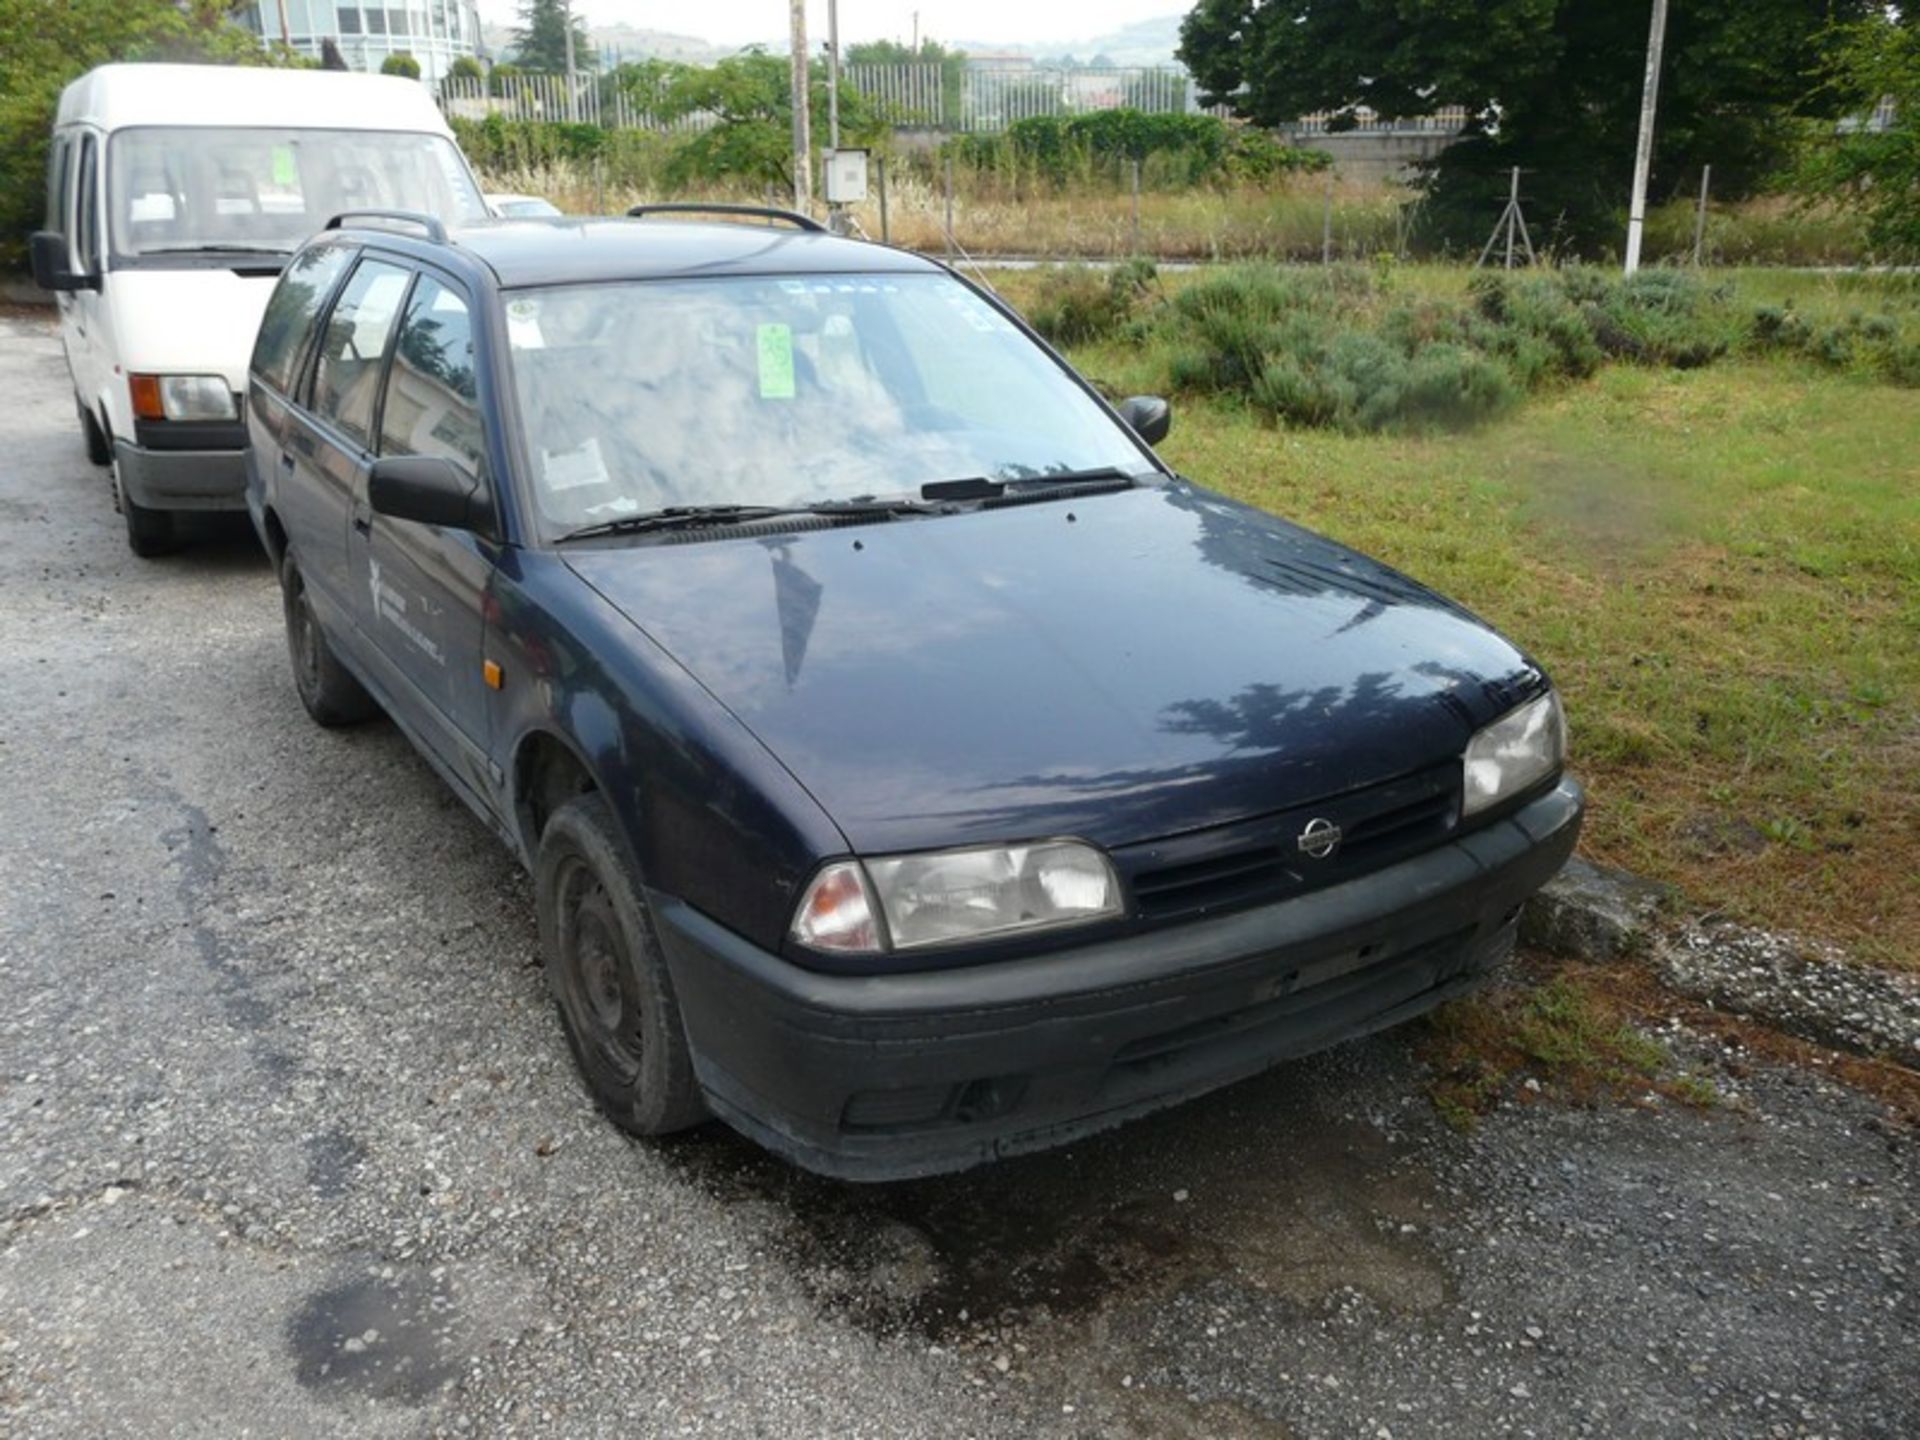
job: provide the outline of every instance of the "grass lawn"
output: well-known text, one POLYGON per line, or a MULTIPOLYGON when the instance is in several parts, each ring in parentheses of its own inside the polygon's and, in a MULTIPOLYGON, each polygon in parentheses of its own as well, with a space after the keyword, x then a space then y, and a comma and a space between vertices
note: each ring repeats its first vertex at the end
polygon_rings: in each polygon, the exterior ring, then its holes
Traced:
MULTIPOLYGON (((1527 401, 1509 418, 1463 434, 1359 435, 1277 428, 1230 401, 1183 401, 1164 454, 1187 475, 1370 552, 1469 605, 1532 652, 1563 687, 1578 770, 1592 798, 1585 853, 1679 885, 1694 907, 1829 938, 1876 962, 1920 970, 1920 393, 1786 359, 1730 361, 1688 372, 1616 365, 1527 401)), ((1740 278, 1743 299, 1778 301, 1789 290, 1804 309, 1861 303, 1849 287, 1797 277, 1740 278)), ((1116 345, 1075 351, 1080 368, 1124 393, 1140 386, 1142 357, 1116 345)), ((1431 277, 1436 291, 1462 283, 1458 273, 1431 277)), ((1882 297, 1910 314, 1910 291, 1882 297)))

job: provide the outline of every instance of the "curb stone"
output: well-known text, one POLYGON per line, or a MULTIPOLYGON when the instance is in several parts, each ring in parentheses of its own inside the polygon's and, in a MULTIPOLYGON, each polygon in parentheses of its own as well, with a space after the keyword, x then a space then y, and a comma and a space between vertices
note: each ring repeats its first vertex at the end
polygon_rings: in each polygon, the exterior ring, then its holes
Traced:
POLYGON ((1727 922, 1665 923, 1677 896, 1673 888, 1575 858, 1529 902, 1521 922, 1522 942, 1554 953, 1599 963, 1647 953, 1661 982, 1679 994, 1813 1042, 1920 1068, 1920 978, 1849 961, 1839 948, 1791 935, 1754 929, 1727 922))

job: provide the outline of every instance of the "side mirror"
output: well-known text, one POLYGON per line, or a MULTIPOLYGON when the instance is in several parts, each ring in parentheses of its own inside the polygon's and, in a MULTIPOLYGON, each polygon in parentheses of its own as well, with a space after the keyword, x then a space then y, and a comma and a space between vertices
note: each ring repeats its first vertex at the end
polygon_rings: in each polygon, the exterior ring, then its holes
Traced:
POLYGON ((70 271, 67 238, 57 232, 41 231, 32 234, 29 243, 31 271, 37 286, 50 291, 73 291, 99 289, 98 276, 70 271))
POLYGON ((1156 445, 1171 432, 1171 407, 1166 399, 1155 396, 1134 396, 1126 399, 1118 407, 1120 415, 1139 436, 1150 445, 1156 445))
POLYGON ((450 460, 439 456, 393 456, 376 459, 369 473, 368 500, 374 512, 394 518, 471 532, 490 537, 494 534, 494 511, 487 488, 474 476, 450 460))

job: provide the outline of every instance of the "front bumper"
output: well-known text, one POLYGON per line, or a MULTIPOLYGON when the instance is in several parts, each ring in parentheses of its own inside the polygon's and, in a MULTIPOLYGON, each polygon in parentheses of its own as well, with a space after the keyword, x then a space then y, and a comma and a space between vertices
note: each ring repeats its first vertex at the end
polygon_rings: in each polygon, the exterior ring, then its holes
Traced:
POLYGON ((121 485, 129 498, 142 507, 159 510, 227 511, 245 509, 245 449, 182 450, 146 448, 122 439, 115 441, 115 453, 121 485))
POLYGON ((880 1181, 939 1173, 1076 1139, 1256 1073, 1278 1063, 1406 1020, 1470 988, 1513 947, 1520 907, 1573 852, 1584 807, 1580 787, 1567 778, 1552 791, 1487 827, 1389 868, 1263 907, 1018 961, 901 975, 851 977, 813 973, 759 949, 673 897, 651 897, 701 1085, 715 1114, 803 1168, 851 1180, 880 1181))

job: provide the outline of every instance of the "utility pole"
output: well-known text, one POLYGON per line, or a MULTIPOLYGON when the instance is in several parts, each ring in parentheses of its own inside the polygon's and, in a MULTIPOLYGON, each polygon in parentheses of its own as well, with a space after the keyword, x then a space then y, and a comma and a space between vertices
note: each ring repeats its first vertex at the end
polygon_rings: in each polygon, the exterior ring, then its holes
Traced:
POLYGON ((793 184, 795 209, 802 213, 811 213, 811 167, 809 61, 806 35, 805 0, 790 0, 791 32, 791 106, 793 114, 793 184))
POLYGON ((567 101, 567 114, 570 122, 578 122, 575 79, 575 66, 576 62, 571 7, 571 0, 563 0, 562 8, 565 42, 567 101))
POLYGON ((1662 55, 1669 0, 1653 0, 1643 93, 1630 206, 1624 273, 1629 276, 1637 272, 1640 262, 1662 55))
MULTIPOLYGON (((838 152, 840 140, 838 91, 839 81, 839 48, 837 14, 837 0, 828 0, 829 122, 828 152, 838 152)), ((848 233, 846 207, 829 198, 829 225, 835 234, 848 233)))
POLYGON ((290 27, 287 0, 278 0, 278 15, 282 45, 291 50, 290 27))

